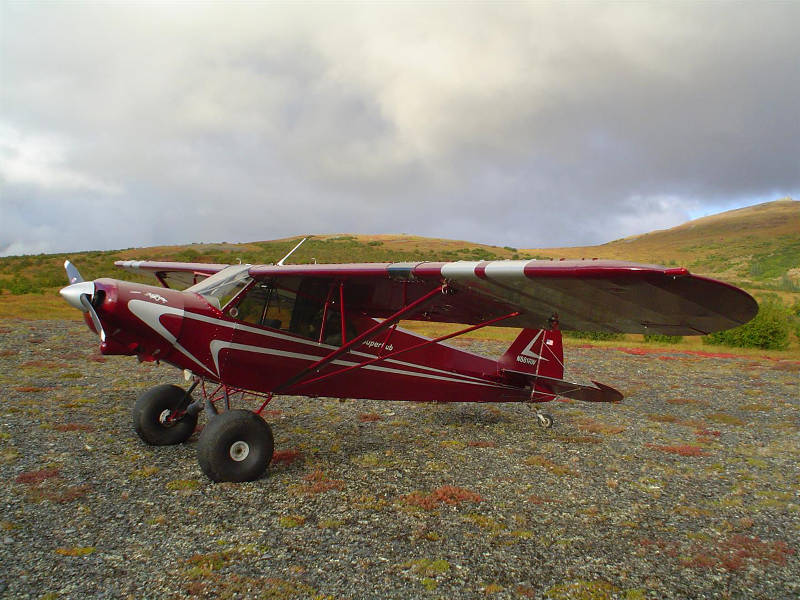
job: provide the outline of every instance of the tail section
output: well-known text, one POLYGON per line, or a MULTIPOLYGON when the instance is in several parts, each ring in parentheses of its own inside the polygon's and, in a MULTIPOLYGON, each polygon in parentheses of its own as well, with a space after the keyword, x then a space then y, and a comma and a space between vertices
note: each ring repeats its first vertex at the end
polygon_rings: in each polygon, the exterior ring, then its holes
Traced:
POLYGON ((555 327, 549 330, 531 329, 524 329, 497 363, 500 370, 506 370, 538 376, 561 379, 564 373, 563 360, 563 352, 561 332, 555 327))
POLYGON ((562 380, 564 371, 562 337, 556 324, 549 330, 524 329, 503 356, 498 361, 499 374, 512 384, 531 386, 531 402, 547 402, 553 400, 558 396, 589 402, 619 402, 623 397, 621 393, 613 388, 593 381, 594 387, 562 380))

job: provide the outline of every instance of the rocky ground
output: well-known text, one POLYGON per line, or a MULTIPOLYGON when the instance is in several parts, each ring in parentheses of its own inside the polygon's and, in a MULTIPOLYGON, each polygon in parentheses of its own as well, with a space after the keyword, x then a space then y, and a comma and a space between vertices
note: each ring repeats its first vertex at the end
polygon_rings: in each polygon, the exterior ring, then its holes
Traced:
MULTIPOLYGON (((179 383, 179 372, 166 366, 140 365, 133 358, 98 357, 96 338, 79 323, 55 321, 0 321, 0 375, 5 393, 0 411, 0 594, 10 598, 428 598, 796 598, 800 593, 800 419, 800 365, 796 362, 581 348, 567 349, 567 369, 580 380, 589 376, 620 388, 627 397, 619 406, 556 402, 546 408, 557 420, 553 430, 539 429, 528 406, 447 404, 425 405, 280 397, 267 414, 276 435, 276 457, 267 477, 248 484, 210 484, 195 461, 196 435, 184 446, 152 448, 138 441, 129 419, 136 394, 155 383, 179 383)), ((472 341, 475 352, 498 353, 503 345, 472 341)))

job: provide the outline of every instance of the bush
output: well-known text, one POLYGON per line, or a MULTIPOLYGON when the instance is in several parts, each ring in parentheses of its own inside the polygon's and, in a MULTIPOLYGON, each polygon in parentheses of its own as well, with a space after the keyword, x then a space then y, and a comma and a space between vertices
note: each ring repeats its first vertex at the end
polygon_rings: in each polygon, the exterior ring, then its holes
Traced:
POLYGON ((655 343, 672 344, 681 343, 683 339, 683 336, 676 336, 660 334, 644 334, 644 341, 650 343, 655 343))
POLYGON ((598 341, 621 340, 625 336, 621 333, 593 331, 562 331, 563 335, 570 338, 585 339, 598 341))
POLYGON ((789 344, 789 333, 793 325, 791 313, 780 301, 770 298, 760 303, 758 315, 749 322, 737 328, 713 333, 703 338, 704 343, 736 347, 747 347, 777 350, 785 350, 789 344))

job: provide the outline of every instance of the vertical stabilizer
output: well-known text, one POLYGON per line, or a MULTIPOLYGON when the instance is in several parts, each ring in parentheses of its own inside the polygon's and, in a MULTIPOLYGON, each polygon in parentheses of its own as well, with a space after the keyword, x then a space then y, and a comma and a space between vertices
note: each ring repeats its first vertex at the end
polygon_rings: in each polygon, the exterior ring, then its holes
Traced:
POLYGON ((533 329, 524 329, 505 353, 498 361, 498 367, 502 369, 558 379, 563 378, 563 352, 561 332, 555 327, 549 330, 533 329))

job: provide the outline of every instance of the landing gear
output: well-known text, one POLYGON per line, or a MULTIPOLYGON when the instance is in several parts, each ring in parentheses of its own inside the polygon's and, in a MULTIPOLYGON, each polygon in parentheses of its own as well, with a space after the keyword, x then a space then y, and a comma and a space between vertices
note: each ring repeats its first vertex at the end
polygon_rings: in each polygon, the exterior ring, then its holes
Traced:
POLYGON ((256 480, 264 473, 272 458, 274 447, 273 435, 270 426, 255 413, 245 410, 230 410, 214 416, 202 431, 198 443, 198 461, 203 472, 214 482, 226 481, 237 482, 256 480))
POLYGON ((546 413, 541 412, 537 412, 537 419, 540 427, 547 429, 552 428, 554 421, 552 416, 546 413))
POLYGON ((197 422, 197 413, 190 414, 185 411, 191 401, 191 396, 183 389, 174 385, 158 385, 143 392, 138 398, 133 409, 133 421, 136 432, 143 441, 150 445, 174 445, 186 441, 194 432, 197 422))

